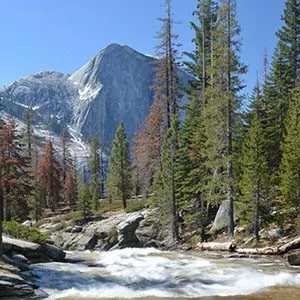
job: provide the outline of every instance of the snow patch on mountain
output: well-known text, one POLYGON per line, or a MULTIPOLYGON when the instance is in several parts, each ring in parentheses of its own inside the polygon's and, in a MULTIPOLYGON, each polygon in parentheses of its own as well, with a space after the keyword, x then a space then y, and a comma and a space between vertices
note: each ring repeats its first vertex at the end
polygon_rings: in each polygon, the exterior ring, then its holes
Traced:
POLYGON ((100 83, 97 85, 99 86, 93 87, 90 85, 89 84, 84 87, 84 89, 79 89, 78 93, 79 97, 79 100, 87 101, 91 101, 96 97, 103 87, 104 86, 100 83))

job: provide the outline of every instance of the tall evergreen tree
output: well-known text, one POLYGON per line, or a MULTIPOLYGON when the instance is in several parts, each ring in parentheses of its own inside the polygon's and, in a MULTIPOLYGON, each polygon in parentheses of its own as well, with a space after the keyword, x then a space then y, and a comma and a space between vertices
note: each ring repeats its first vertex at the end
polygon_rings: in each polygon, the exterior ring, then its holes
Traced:
POLYGON ((89 167, 91 171, 90 185, 92 198, 92 202, 93 210, 97 212, 98 206, 98 200, 100 196, 100 199, 103 195, 103 171, 102 152, 98 138, 94 135, 91 140, 90 147, 89 167))
POLYGON ((257 83, 254 89, 251 106, 249 132, 243 146, 243 153, 241 161, 242 169, 242 176, 240 184, 240 188, 242 192, 242 204, 240 210, 241 217, 248 227, 254 234, 257 241, 259 241, 259 236, 260 224, 262 221, 262 209, 263 203, 268 197, 269 184, 268 183, 269 177, 267 165, 266 150, 266 141, 264 129, 264 102, 263 97, 259 83, 257 83))
POLYGON ((123 121, 121 122, 116 132, 115 138, 113 142, 111 154, 109 159, 108 174, 106 185, 106 189, 109 195, 113 197, 122 199, 123 207, 126 208, 126 200, 130 197, 131 191, 131 164, 129 154, 129 145, 126 139, 126 134, 123 121))
MULTIPOLYGON (((164 141, 164 144, 169 144, 169 155, 170 163, 164 166, 170 168, 167 170, 160 170, 159 172, 165 176, 169 180, 169 184, 162 187, 167 188, 164 192, 165 197, 161 200, 168 206, 173 208, 170 212, 169 218, 171 226, 171 234, 173 241, 178 238, 177 206, 176 193, 175 170, 175 161, 176 151, 174 131, 171 130, 172 119, 177 118, 178 110, 178 100, 179 96, 178 91, 178 81, 177 72, 178 68, 177 57, 176 41, 177 37, 173 32, 173 24, 174 22, 171 16, 171 7, 170 0, 166 0, 166 17, 160 19, 162 23, 162 29, 158 37, 160 40, 158 47, 158 54, 160 58, 157 65, 154 88, 156 95, 156 99, 160 99, 165 104, 166 108, 165 114, 166 118, 166 131, 170 131, 171 135, 169 141, 164 141)), ((163 162, 160 167, 164 168, 163 162)))
POLYGON ((282 156, 281 145, 285 129, 285 119, 289 104, 291 92, 295 85, 300 68, 300 18, 300 0, 287 0, 282 18, 284 23, 282 27, 277 33, 278 40, 275 50, 270 72, 266 79, 264 91, 267 105, 267 130, 269 138, 268 159, 269 169, 272 174, 272 179, 273 185, 279 186, 279 168, 282 156))
POLYGON ((206 90, 205 94, 208 100, 206 105, 202 112, 203 124, 205 132, 205 145, 206 167, 209 171, 209 176, 207 182, 206 195, 212 202, 217 202, 221 199, 227 198, 229 206, 229 221, 228 232, 230 238, 234 235, 233 205, 235 189, 234 167, 234 154, 233 149, 234 133, 237 122, 237 113, 239 106, 239 98, 238 93, 243 87, 239 76, 247 70, 241 62, 239 57, 240 47, 240 43, 239 39, 240 29, 236 17, 236 0, 222 0, 220 8, 218 11, 218 25, 213 31, 212 35, 211 66, 208 71, 210 78, 209 84, 206 90))
POLYGON ((299 210, 300 206, 300 139, 300 83, 298 83, 292 94, 290 105, 287 115, 286 122, 286 133, 282 144, 283 156, 281 167, 281 187, 283 195, 287 202, 287 205, 296 209, 297 216, 300 212, 299 210))
POLYGON ((91 201, 92 201, 89 187, 87 183, 85 182, 84 182, 79 191, 78 208, 83 218, 84 223, 86 223, 88 219, 88 218, 91 214, 91 201))
POLYGON ((205 184, 206 170, 204 163, 206 159, 202 152, 205 146, 203 120, 201 113, 207 103, 206 90, 210 81, 210 76, 209 71, 211 67, 212 60, 213 32, 216 25, 218 7, 215 1, 209 0, 198 0, 197 10, 193 14, 197 16, 197 23, 190 23, 195 32, 195 36, 193 40, 195 49, 192 53, 185 53, 190 60, 185 63, 187 70, 195 79, 190 82, 190 86, 187 90, 189 95, 189 102, 187 109, 186 117, 182 128, 181 153, 179 178, 180 186, 180 192, 178 196, 180 199, 180 206, 185 209, 190 206, 190 221, 198 227, 201 234, 201 239, 204 240, 204 229, 207 225, 207 215, 208 203, 204 198, 203 192, 205 184))

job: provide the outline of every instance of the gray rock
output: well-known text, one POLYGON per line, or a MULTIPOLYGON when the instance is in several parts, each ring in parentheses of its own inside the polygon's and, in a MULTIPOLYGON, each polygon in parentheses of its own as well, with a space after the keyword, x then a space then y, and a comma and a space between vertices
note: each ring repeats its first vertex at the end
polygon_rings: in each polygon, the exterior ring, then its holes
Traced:
POLYGON ((46 256, 41 253, 39 244, 21 240, 12 238, 5 236, 3 236, 3 248, 4 252, 13 253, 19 253, 23 255, 31 261, 34 262, 45 262, 49 261, 46 256))
POLYGON ((1 270, 1 267, 0 270, 0 297, 6 297, 6 300, 7 299, 14 296, 22 297, 29 296, 34 294, 34 291, 32 287, 26 283, 26 282, 23 278, 16 274, 1 270))
POLYGON ((78 233, 82 231, 83 228, 84 227, 80 226, 77 225, 73 227, 70 232, 73 233, 78 233))
MULTIPOLYGON (((223 230, 227 228, 229 224, 229 201, 227 200, 223 200, 218 210, 214 220, 212 228, 209 231, 210 234, 213 234, 219 231, 223 230)), ((234 218, 236 221, 237 216, 236 209, 234 209, 234 218)))
POLYGON ((29 261, 24 255, 20 254, 13 254, 11 258, 14 264, 22 270, 20 271, 25 271, 29 270, 29 266, 30 262, 29 261))
POLYGON ((59 248, 56 246, 48 244, 41 245, 41 249, 40 247, 41 252, 52 260, 57 261, 64 261, 66 254, 61 248, 59 248))
POLYGON ((60 261, 64 258, 65 254, 63 251, 52 245, 47 244, 41 245, 34 243, 22 240, 11 238, 3 235, 3 247, 4 253, 8 253, 12 254, 16 253, 20 253, 32 263, 47 262, 54 260, 60 261))
POLYGON ((297 250, 293 251, 293 252, 286 255, 288 263, 291 265, 299 266, 300 264, 300 250, 297 250))
POLYGON ((126 218, 126 220, 118 224, 117 228, 118 234, 118 243, 114 248, 136 247, 140 247, 141 245, 140 241, 137 236, 135 232, 139 225, 142 219, 143 220, 144 219, 144 215, 140 213, 135 213, 126 218))
POLYGON ((159 209, 153 209, 150 213, 145 216, 145 219, 140 222, 139 226, 136 231, 136 234, 140 240, 146 243, 151 240, 155 240, 158 239, 158 238, 161 233, 161 228, 159 218, 157 218, 158 210, 159 209))

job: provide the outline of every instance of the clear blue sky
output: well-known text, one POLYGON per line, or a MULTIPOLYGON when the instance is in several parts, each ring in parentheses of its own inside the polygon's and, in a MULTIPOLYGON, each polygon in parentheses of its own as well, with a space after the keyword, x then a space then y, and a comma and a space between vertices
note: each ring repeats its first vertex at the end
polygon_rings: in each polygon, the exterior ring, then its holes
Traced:
MULTIPOLYGON (((44 70, 52 70, 71 73, 83 65, 87 60, 101 49, 114 42, 130 46, 146 54, 153 54, 156 41, 154 37, 160 26, 157 17, 164 16, 163 0, 6 0, 1 0, 0 33, 1 41, 0 52, 0 87, 27 75, 44 70)), ((247 92, 254 83, 257 70, 261 71, 262 57, 265 47, 271 55, 275 42, 275 32, 281 25, 281 16, 284 6, 285 0, 238 0, 238 7, 239 19, 242 29, 243 51, 242 55, 243 61, 250 67, 246 78, 248 85, 247 92)), ((176 31, 180 36, 180 41, 184 50, 191 50, 192 32, 189 25, 197 0, 173 0, 173 13, 180 24, 176 25, 176 31)))

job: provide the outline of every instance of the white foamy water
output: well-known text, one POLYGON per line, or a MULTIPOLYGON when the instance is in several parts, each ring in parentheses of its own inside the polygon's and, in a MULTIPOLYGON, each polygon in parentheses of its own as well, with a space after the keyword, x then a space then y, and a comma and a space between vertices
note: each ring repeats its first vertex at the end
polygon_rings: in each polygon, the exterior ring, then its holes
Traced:
POLYGON ((160 298, 192 298, 217 295, 224 296, 230 295, 251 294, 269 287, 280 285, 295 285, 300 286, 300 274, 289 268, 280 260, 256 259, 233 259, 207 258, 200 253, 182 252, 165 252, 154 249, 124 249, 107 252, 97 252, 80 254, 86 261, 74 264, 66 263, 52 263, 35 265, 30 275, 32 280, 49 294, 49 299, 123 299, 146 298, 151 299, 160 298))

